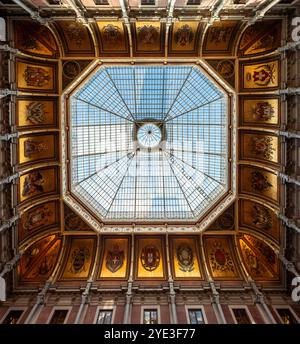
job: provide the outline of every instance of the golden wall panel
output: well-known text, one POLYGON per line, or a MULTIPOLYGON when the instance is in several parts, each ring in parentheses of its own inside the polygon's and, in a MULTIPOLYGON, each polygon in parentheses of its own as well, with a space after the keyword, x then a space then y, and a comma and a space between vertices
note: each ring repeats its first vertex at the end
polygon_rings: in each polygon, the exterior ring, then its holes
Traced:
POLYGON ((55 99, 43 98, 19 99, 18 97, 16 104, 16 113, 17 125, 20 130, 50 127, 55 127, 57 122, 57 104, 55 99))
POLYGON ((44 196, 51 193, 56 193, 58 189, 57 168, 44 168, 42 169, 38 169, 22 175, 20 176, 19 189, 19 198, 20 202, 31 199, 41 196, 44 196))
POLYGON ((241 114, 242 112, 241 121, 241 125, 268 126, 279 126, 280 118, 280 107, 279 98, 263 97, 256 97, 250 98, 242 97, 240 102, 241 106, 241 114))
POLYGON ((101 46, 101 52, 105 54, 110 54, 122 53, 120 54, 128 53, 128 41, 126 28, 123 22, 117 21, 102 21, 96 23, 97 25, 101 46))
POLYGON ((153 237, 149 237, 140 238, 142 237, 137 238, 136 259, 136 277, 144 279, 161 279, 165 277, 164 266, 164 255, 163 251, 162 238, 153 237))
POLYGON ((29 209, 29 210, 22 214, 18 224, 18 241, 21 242, 26 239, 36 234, 54 226, 58 226, 59 218, 59 205, 55 200, 50 202, 46 202, 44 203, 29 209))
POLYGON ((216 236, 214 237, 204 237, 204 247, 206 259, 210 273, 213 278, 217 280, 223 280, 238 279, 240 278, 233 252, 231 244, 231 238, 216 236))
MULTIPOLYGON (((248 272, 253 279, 258 281, 279 280, 279 265, 278 260, 275 255, 271 248, 267 247, 267 245, 263 244, 265 250, 265 254, 261 254, 259 250, 255 248, 249 240, 249 236, 244 236, 239 239, 239 243, 240 249, 245 266, 248 272), (275 265, 276 267, 276 271, 272 270, 275 265), (267 256, 264 255, 267 254, 267 256)), ((255 243, 258 244, 258 241, 255 243)))
POLYGON ((56 69, 54 64, 37 62, 30 62, 18 60, 16 64, 16 75, 17 87, 19 90, 36 92, 40 93, 55 92, 56 88, 56 69))
POLYGON ((129 252, 129 239, 127 238, 113 237, 115 238, 108 237, 104 237, 102 248, 103 252, 101 265, 100 272, 98 278, 112 278, 123 279, 127 278, 128 274, 128 268, 130 263, 129 252))
POLYGON ((95 238, 83 238, 77 237, 79 238, 72 238, 70 246, 68 252, 68 257, 64 269, 63 274, 61 278, 64 279, 71 279, 75 280, 80 279, 87 279, 90 275, 94 259, 95 252, 96 242, 95 238))
POLYGON ((258 197, 261 197, 270 201, 277 203, 279 202, 279 195, 278 178, 276 174, 263 169, 247 166, 240 166, 240 192, 248 194, 252 194, 258 197))
POLYGON ((32 245, 28 248, 26 250, 22 256, 18 268, 19 282, 31 282, 38 283, 47 280, 50 276, 56 264, 58 259, 61 241, 56 235, 51 235, 47 237, 40 240, 32 245))
POLYGON ((23 136, 19 137, 18 142, 18 164, 26 164, 41 160, 55 160, 57 157, 57 140, 56 135, 52 134, 37 134, 39 135, 23 136))
POLYGON ((280 237, 280 225, 279 220, 275 212, 261 204, 248 200, 240 199, 239 204, 240 213, 239 218, 240 226, 246 227, 251 229, 256 230, 270 237, 279 243, 280 237))
POLYGON ((174 278, 191 278, 189 279, 197 278, 197 279, 202 277, 199 265, 199 254, 198 250, 199 244, 197 238, 187 237, 170 237, 170 255, 172 263, 172 267, 174 278))
POLYGON ((270 135, 263 134, 255 132, 242 132, 240 135, 241 146, 240 157, 242 159, 257 160, 268 161, 274 163, 279 163, 280 156, 279 141, 278 136, 270 135))
POLYGON ((219 22, 215 22, 207 31, 204 39, 203 48, 203 55, 231 55, 232 53, 233 45, 237 30, 238 26, 238 22, 234 21, 221 21, 219 22))
POLYGON ((54 38, 50 30, 45 26, 39 24, 31 20, 14 20, 13 23, 14 29, 15 47, 21 51, 25 53, 30 55, 47 57, 54 58, 58 57, 58 49, 54 38))
POLYGON ((197 51, 199 40, 199 23, 194 21, 180 21, 173 23, 170 36, 171 40, 169 49, 169 53, 173 54, 185 54, 183 53, 197 55, 198 51, 197 51))
POLYGON ((278 88, 280 79, 279 60, 264 60, 266 61, 248 62, 244 62, 240 63, 240 89, 243 90, 248 91, 252 89, 255 90, 273 90, 278 88))
POLYGON ((56 21, 55 25, 60 36, 64 50, 65 56, 94 56, 95 54, 94 44, 88 28, 84 25, 78 22, 65 20, 66 21, 56 21))
POLYGON ((164 54, 164 26, 160 22, 152 21, 139 21, 133 24, 132 24, 134 47, 134 52, 139 56, 145 55, 146 56, 156 56, 164 54))
POLYGON ((244 56, 251 56, 268 53, 274 50, 280 46, 281 42, 281 21, 264 21, 262 22, 256 22, 255 24, 248 27, 243 34, 239 46, 239 55, 244 56))

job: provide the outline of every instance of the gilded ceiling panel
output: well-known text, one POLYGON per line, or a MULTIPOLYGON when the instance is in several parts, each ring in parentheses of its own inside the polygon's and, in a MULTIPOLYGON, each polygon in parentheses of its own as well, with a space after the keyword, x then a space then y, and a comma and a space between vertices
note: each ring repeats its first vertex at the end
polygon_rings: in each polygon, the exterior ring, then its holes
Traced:
POLYGON ((59 220, 59 205, 57 201, 47 202, 43 203, 31 208, 23 213, 18 224, 18 241, 21 242, 41 232, 53 227, 58 226, 59 220))

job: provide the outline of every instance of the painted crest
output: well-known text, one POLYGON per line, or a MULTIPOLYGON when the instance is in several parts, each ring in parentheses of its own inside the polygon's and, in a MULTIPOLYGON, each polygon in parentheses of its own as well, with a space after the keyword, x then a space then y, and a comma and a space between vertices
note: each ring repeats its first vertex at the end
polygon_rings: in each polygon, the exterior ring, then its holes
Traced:
POLYGON ((187 245, 181 245, 183 246, 179 246, 177 250, 177 257, 180 270, 184 272, 190 272, 194 270, 194 256, 191 248, 187 245))
POLYGON ((268 209, 258 204, 253 206, 252 217, 253 215, 253 224, 259 228, 266 230, 269 230, 272 226, 272 218, 270 213, 268 209))
POLYGON ((234 264, 230 254, 227 249, 224 248, 221 242, 217 241, 215 241, 213 246, 214 246, 213 250, 210 253, 210 263, 213 271, 226 272, 233 272, 235 271, 234 266, 234 264))
POLYGON ((264 64, 266 65, 259 66, 252 72, 247 73, 246 77, 249 81, 253 78, 254 83, 259 86, 267 86, 275 81, 275 65, 273 64, 264 64))
POLYGON ((176 44, 181 46, 185 46, 189 44, 193 41, 194 35, 194 34, 191 27, 189 25, 185 24, 177 30, 174 36, 175 42, 176 44))
POLYGON ((267 159, 271 159, 274 151, 275 151, 275 149, 272 145, 273 138, 269 137, 252 137, 251 140, 251 147, 253 152, 257 155, 261 155, 265 158, 267 159))
POLYGON ((152 25, 145 25, 139 28, 138 29, 138 36, 141 43, 146 44, 151 44, 155 43, 158 40, 159 36, 158 28, 152 25))
POLYGON ((251 185, 254 190, 259 191, 265 191, 272 187, 272 185, 268 180, 268 178, 258 171, 253 171, 251 174, 251 185))
POLYGON ((121 35, 120 28, 114 25, 110 24, 107 25, 102 28, 103 37, 107 42, 114 43, 121 41, 121 35))
POLYGON ((160 260, 160 254, 158 249, 154 246, 150 246, 148 245, 143 248, 141 252, 141 256, 140 258, 143 266, 145 270, 149 271, 153 271, 159 266, 160 260))
POLYGON ((76 61, 68 61, 63 64, 63 72, 64 76, 70 79, 75 79, 73 78, 77 77, 81 70, 79 63, 76 61))
POLYGON ((28 86, 42 87, 47 85, 48 84, 50 80, 50 76, 49 72, 45 69, 44 68, 27 66, 25 71, 23 75, 27 85, 28 86))
POLYGON ((275 116, 275 111, 273 107, 270 103, 266 102, 258 102, 253 109, 253 116, 255 120, 261 120, 265 121, 269 120, 275 116))
POLYGON ((74 41, 77 46, 80 47, 82 43, 85 38, 85 33, 83 25, 76 23, 70 23, 66 29, 66 32, 67 36, 70 41, 74 41))
POLYGON ((226 80, 234 75, 234 68, 235 70, 234 63, 230 60, 223 60, 219 62, 217 66, 217 70, 226 80))
POLYGON ((212 27, 210 32, 211 36, 210 35, 210 40, 217 45, 221 43, 225 43, 227 42, 232 31, 232 28, 230 27, 212 27))
POLYGON ((45 181, 41 173, 39 172, 33 172, 26 176, 25 178, 22 191, 22 196, 29 196, 36 193, 40 193, 44 192, 43 183, 44 185, 45 181))
POLYGON ((41 226, 46 223, 49 218, 53 215, 53 212, 48 208, 44 206, 42 206, 31 212, 27 214, 26 218, 24 220, 23 224, 23 228, 27 230, 28 231, 30 231, 35 228, 41 226))
POLYGON ((29 158, 33 155, 37 154, 43 151, 47 150, 48 146, 44 142, 40 141, 34 141, 29 139, 25 141, 24 142, 24 156, 29 158))
POLYGON ((88 248, 86 247, 80 247, 73 250, 71 257, 71 266, 69 271, 75 274, 78 274, 82 272, 82 271, 86 271, 86 266, 85 268, 86 261, 90 256, 90 252, 88 248))
POLYGON ((124 261, 124 251, 120 250, 119 246, 117 245, 115 245, 112 250, 109 251, 106 258, 106 265, 107 269, 113 273, 114 273, 120 269, 123 265, 124 261))
POLYGON ((43 103, 37 102, 30 102, 26 107, 26 120, 27 120, 33 124, 40 124, 44 122, 46 113, 45 110, 45 106, 43 103))

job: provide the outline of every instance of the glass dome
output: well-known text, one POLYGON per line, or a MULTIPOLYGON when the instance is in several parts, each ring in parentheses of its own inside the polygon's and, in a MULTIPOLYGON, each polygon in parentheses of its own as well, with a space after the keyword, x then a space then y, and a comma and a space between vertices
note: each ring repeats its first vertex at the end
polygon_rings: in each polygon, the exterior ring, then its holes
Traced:
POLYGON ((71 95, 70 125, 71 168, 71 191, 83 201, 97 215, 103 220, 190 220, 197 219, 207 211, 228 189, 228 160, 227 156, 228 144, 228 112, 227 95, 196 66, 142 65, 130 66, 102 66, 71 95))

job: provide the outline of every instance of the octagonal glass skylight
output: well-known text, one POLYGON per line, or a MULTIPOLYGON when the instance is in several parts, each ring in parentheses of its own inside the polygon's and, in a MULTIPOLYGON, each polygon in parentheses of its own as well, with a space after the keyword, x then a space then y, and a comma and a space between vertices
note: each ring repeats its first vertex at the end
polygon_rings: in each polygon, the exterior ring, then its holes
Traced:
POLYGON ((228 190, 227 179, 228 170, 227 161, 228 140, 227 133, 227 95, 196 66, 160 66, 132 65, 134 66, 101 66, 71 97, 70 119, 71 139, 71 191, 77 196, 97 215, 104 220, 194 220, 202 216, 228 190))

